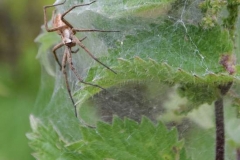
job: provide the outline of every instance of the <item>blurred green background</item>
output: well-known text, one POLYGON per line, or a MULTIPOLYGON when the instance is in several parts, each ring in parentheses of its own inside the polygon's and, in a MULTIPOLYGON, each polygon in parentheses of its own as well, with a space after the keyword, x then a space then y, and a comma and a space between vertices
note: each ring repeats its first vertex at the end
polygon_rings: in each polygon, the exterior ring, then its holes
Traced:
POLYGON ((0 0, 0 79, 0 160, 25 160, 34 159, 31 155, 32 151, 28 145, 28 141, 25 133, 30 131, 29 116, 33 108, 37 95, 40 83, 40 65, 37 59, 35 58, 37 53, 37 46, 34 42, 35 37, 40 33, 40 28, 43 23, 43 12, 42 5, 53 4, 55 0, 43 0, 39 1, 25 0, 18 1, 8 0, 0 0))

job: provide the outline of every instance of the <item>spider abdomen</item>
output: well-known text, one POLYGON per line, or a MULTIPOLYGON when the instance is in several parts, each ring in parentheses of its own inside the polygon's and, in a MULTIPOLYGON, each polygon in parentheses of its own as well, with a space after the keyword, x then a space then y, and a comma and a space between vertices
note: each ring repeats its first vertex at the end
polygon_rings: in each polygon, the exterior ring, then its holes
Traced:
POLYGON ((75 46, 75 44, 77 43, 73 42, 72 37, 72 33, 71 29, 67 28, 65 28, 60 31, 61 33, 62 40, 64 44, 68 45, 69 47, 74 46, 75 46))

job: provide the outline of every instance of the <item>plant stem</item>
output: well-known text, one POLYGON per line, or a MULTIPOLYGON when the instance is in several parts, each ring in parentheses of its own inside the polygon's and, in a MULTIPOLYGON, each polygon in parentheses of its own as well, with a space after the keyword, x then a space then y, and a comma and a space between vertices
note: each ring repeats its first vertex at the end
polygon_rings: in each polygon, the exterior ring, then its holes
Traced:
POLYGON ((223 97, 228 91, 232 85, 232 82, 229 82, 228 84, 221 86, 219 86, 220 91, 221 95, 220 96, 215 102, 215 115, 216 133, 216 158, 214 159, 219 160, 224 160, 224 155, 225 143, 225 139, 224 122, 224 114, 223 101, 223 97))
POLYGON ((224 160, 224 149, 225 141, 224 137, 225 139, 224 124, 224 120, 223 103, 223 99, 222 97, 218 99, 215 103, 215 116, 216 120, 215 118, 216 128, 216 160, 224 160))
POLYGON ((240 149, 239 147, 236 151, 236 160, 240 160, 240 149))

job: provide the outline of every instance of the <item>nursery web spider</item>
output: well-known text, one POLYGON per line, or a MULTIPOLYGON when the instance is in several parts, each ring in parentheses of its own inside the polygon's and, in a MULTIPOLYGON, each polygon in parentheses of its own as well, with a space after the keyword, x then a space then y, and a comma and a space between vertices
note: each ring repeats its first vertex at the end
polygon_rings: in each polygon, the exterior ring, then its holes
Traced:
POLYGON ((44 17, 44 23, 45 27, 48 32, 53 32, 55 31, 61 36, 62 42, 53 47, 52 51, 55 59, 58 64, 64 75, 67 89, 71 100, 74 106, 75 111, 75 115, 77 118, 77 111, 75 103, 72 96, 71 91, 68 80, 66 69, 66 64, 67 62, 69 66, 72 71, 81 83, 94 86, 103 89, 101 86, 83 81, 83 80, 77 72, 73 64, 72 59, 72 53, 77 53, 79 49, 75 51, 72 50, 72 47, 77 45, 81 47, 89 56, 109 70, 116 74, 116 72, 100 61, 84 46, 82 42, 86 37, 82 39, 79 39, 74 35, 78 32, 120 32, 118 31, 109 31, 94 29, 78 29, 73 27, 64 17, 71 11, 76 7, 87 6, 97 1, 93 1, 89 3, 75 5, 62 14, 59 13, 55 15, 55 9, 52 16, 53 26, 53 28, 49 28, 47 24, 47 13, 46 15, 47 8, 63 5, 66 1, 67 0, 64 0, 64 2, 52 5, 48 5, 43 7, 44 17), (62 47, 65 46, 65 50, 62 58, 62 62, 61 64, 56 54, 56 50, 62 47))

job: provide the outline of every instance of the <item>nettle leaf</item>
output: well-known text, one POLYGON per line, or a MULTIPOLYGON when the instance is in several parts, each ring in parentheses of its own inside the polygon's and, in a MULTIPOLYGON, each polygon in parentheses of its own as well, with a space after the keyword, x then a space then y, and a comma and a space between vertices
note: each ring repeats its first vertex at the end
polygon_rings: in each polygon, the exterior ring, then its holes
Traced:
POLYGON ((97 124, 96 130, 91 128, 81 127, 83 138, 82 140, 71 145, 67 147, 75 150, 75 152, 79 153, 79 159, 94 159, 98 160, 107 159, 123 159, 121 160, 134 159, 138 160, 155 159, 163 160, 168 159, 174 159, 178 158, 183 160, 188 159, 183 148, 183 144, 182 141, 178 141, 178 138, 176 129, 168 130, 163 124, 159 123, 155 126, 147 118, 143 118, 140 124, 128 119, 121 120, 115 117, 112 125, 101 122, 97 124))
POLYGON ((27 134, 28 139, 30 140, 29 144, 31 148, 35 151, 32 155, 37 159, 42 160, 65 159, 71 160, 72 159, 76 159, 76 157, 74 157, 74 154, 70 154, 66 148, 65 147, 65 146, 67 142, 58 132, 52 123, 45 125, 42 121, 31 115, 30 117, 30 121, 33 131, 33 132, 27 134))
POLYGON ((82 133, 82 139, 73 143, 66 141, 52 123, 45 125, 33 116, 31 116, 31 124, 34 131, 26 136, 30 139, 30 145, 35 151, 34 156, 38 159, 50 160, 55 159, 84 159, 82 160, 89 159, 99 160, 106 159, 118 159, 125 160, 129 159, 144 160, 151 159, 162 160, 177 159, 186 160, 188 159, 184 148, 183 147, 183 141, 178 141, 178 134, 176 128, 169 130, 161 123, 154 125, 151 121, 144 117, 143 118, 140 124, 128 119, 121 120, 115 117, 112 125, 101 122, 97 124, 96 128, 79 127, 82 133))
POLYGON ((49 50, 49 48, 53 47, 56 43, 56 39, 59 39, 59 36, 56 34, 50 34, 44 30, 42 25, 42 29, 45 31, 39 35, 35 40, 35 42, 42 44, 39 46, 38 53, 36 57, 37 58, 39 59, 48 73, 49 74, 53 76, 55 75, 55 71, 54 66, 55 66, 52 53, 49 50))
POLYGON ((166 13, 170 8, 171 3, 175 1, 176 0, 150 0, 146 1, 142 0, 126 0, 122 1, 116 0, 104 0, 103 2, 99 2, 105 4, 101 6, 101 8, 103 13, 108 14, 112 16, 122 16, 131 14, 133 15, 147 17, 158 17, 158 16, 166 13))
MULTIPOLYGON (((180 84, 179 89, 181 96, 187 97, 190 101, 187 111, 191 110, 195 106, 205 103, 211 104, 216 98, 218 95, 218 85, 222 85, 232 81, 239 81, 239 76, 235 75, 229 75, 225 69, 219 62, 221 55, 232 52, 233 48, 232 42, 227 31, 222 29, 219 27, 209 30, 205 30, 193 25, 188 25, 182 26, 179 24, 175 24, 169 21, 159 21, 159 24, 153 23, 150 22, 147 29, 138 30, 134 35, 126 35, 121 43, 116 47, 110 50, 110 55, 107 60, 112 62, 111 68, 119 74, 115 75, 108 71, 103 72, 101 66, 98 66, 90 69, 88 76, 86 80, 95 84, 97 84, 105 88, 110 88, 114 86, 118 86, 126 83, 130 81, 141 82, 155 81, 156 82, 163 82, 171 85, 174 84, 180 84), (118 59, 117 63, 108 59, 118 59)), ((79 106, 90 97, 100 91, 99 89, 89 86, 85 86, 83 91, 82 89, 76 94, 79 100, 79 106)), ((133 20, 129 23, 139 23, 139 20, 133 20)), ((149 22, 144 21, 143 20, 144 25, 149 22)))

